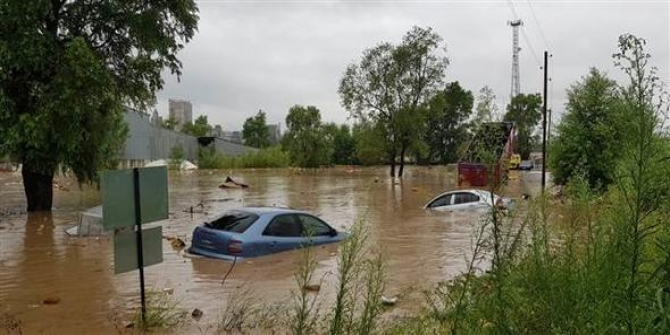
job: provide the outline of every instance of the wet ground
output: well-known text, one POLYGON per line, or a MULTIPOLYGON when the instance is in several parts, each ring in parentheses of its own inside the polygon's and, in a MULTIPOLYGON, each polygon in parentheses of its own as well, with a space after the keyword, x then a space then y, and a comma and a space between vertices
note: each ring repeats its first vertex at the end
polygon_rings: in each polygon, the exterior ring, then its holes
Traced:
MULTIPOLYGON (((387 295, 404 297, 396 308, 403 311, 415 311, 421 303, 421 290, 429 288, 439 281, 451 278, 463 268, 465 256, 470 249, 475 214, 430 214, 421 207, 437 193, 455 188, 456 176, 443 167, 423 168, 409 167, 401 184, 395 184, 389 179, 385 168, 346 169, 340 168, 315 171, 269 170, 171 172, 169 176, 170 219, 160 222, 165 236, 178 236, 190 244, 190 234, 206 215, 240 205, 267 205, 286 206, 314 212, 339 230, 348 230, 357 219, 363 219, 369 227, 371 242, 381 245, 387 264, 387 295), (249 189, 221 189, 217 187, 229 175, 249 184, 249 189), (195 213, 193 217, 184 210, 199 203, 203 203, 205 213, 195 213)), ((77 220, 78 212, 99 204, 100 196, 94 187, 78 188, 73 180, 59 177, 51 216, 23 214, 24 197, 19 173, 0 172, 0 319, 4 318, 0 333, 7 330, 9 321, 20 322, 24 334, 86 334, 117 333, 114 320, 137 306, 139 297, 138 271, 117 275, 113 273, 113 240, 109 236, 81 238, 69 237, 63 229, 77 220)), ((231 296, 243 291, 252 293, 264 303, 284 303, 296 288, 293 276, 301 252, 292 251, 259 258, 237 264, 223 286, 220 281, 231 265, 225 261, 187 258, 163 241, 164 262, 145 269, 147 288, 174 291, 173 295, 184 310, 200 309, 205 313, 201 321, 188 323, 179 333, 211 333, 231 296)), ((317 278, 324 278, 320 294, 326 297, 332 295, 338 248, 332 245, 319 248, 316 254, 318 261, 317 278)), ((506 192, 515 197, 522 187, 517 178, 506 192)))

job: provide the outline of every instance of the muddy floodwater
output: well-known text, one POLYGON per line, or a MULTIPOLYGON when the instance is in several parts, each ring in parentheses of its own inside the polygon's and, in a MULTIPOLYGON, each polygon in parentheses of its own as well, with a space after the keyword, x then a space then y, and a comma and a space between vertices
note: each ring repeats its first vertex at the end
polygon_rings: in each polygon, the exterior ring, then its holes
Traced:
MULTIPOLYGON (((348 230, 356 220, 363 219, 369 228, 371 242, 380 245, 387 263, 387 295, 403 297, 394 309, 410 312, 415 311, 422 301, 421 290, 453 276, 464 268, 464 256, 470 249, 473 226, 478 214, 431 214, 421 207, 437 193, 456 188, 456 176, 444 167, 425 168, 409 167, 401 184, 395 184, 388 178, 386 168, 345 169, 339 168, 311 171, 285 170, 198 171, 185 173, 169 172, 169 219, 160 222, 164 236, 177 236, 190 245, 192 231, 207 215, 241 205, 286 206, 315 213, 339 230, 348 230), (221 189, 217 187, 229 175, 250 185, 249 189, 221 189), (204 204, 204 213, 196 212, 192 218, 187 209, 196 204, 204 204)), ((54 192, 54 212, 50 215, 28 215, 22 212, 25 203, 20 173, 0 172, 0 315, 5 321, 0 333, 9 331, 8 322, 19 323, 24 334, 116 334, 115 320, 139 305, 139 283, 137 271, 115 275, 113 269, 113 241, 109 235, 97 237, 69 237, 63 230, 76 221, 79 212, 100 203, 100 194, 94 187, 86 186, 81 191, 73 179, 59 177, 54 192)), ((157 291, 169 290, 182 309, 189 311, 199 307, 204 313, 201 320, 188 322, 178 333, 212 333, 229 299, 237 293, 244 291, 269 304, 287 303, 296 287, 293 276, 301 252, 293 251, 253 259, 237 264, 222 286, 222 277, 232 264, 227 261, 189 258, 163 240, 163 263, 145 268, 147 288, 157 291)), ((324 278, 320 293, 327 300, 334 290, 338 245, 317 248, 316 257, 318 261, 317 278, 324 278)), ((506 191, 512 196, 518 195, 519 189, 506 191)))

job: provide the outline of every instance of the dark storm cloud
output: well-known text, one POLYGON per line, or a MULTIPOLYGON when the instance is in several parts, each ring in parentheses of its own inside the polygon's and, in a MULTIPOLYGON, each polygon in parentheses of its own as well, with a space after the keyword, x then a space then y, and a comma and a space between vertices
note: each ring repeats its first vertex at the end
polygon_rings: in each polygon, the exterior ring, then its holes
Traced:
MULTIPOLYGON (((167 115, 167 98, 179 98, 193 101, 195 115, 208 115, 210 123, 220 123, 227 130, 240 129, 244 120, 261 109, 267 112, 269 121, 282 123, 289 108, 294 104, 315 105, 321 110, 326 121, 344 122, 348 115, 341 107, 337 89, 342 73, 348 64, 359 59, 363 50, 384 41, 398 43, 405 32, 413 26, 432 27, 443 37, 451 63, 447 71, 446 81, 460 81, 463 86, 475 92, 486 84, 494 89, 501 109, 508 102, 510 89, 512 29, 505 24, 514 18, 508 1, 210 1, 198 1, 201 19, 197 36, 179 56, 184 65, 184 73, 179 84, 174 77, 166 76, 166 87, 159 94, 158 112, 167 115)), ((668 4, 664 1, 605 2, 601 1, 532 1, 533 12, 528 1, 513 1, 515 12, 525 23, 523 28, 530 45, 521 35, 521 91, 529 93, 542 91, 542 73, 538 63, 546 47, 533 14, 538 20, 553 55, 549 69, 553 79, 551 104, 558 113, 563 109, 566 89, 594 66, 605 70, 616 79, 623 79, 612 65, 611 55, 616 51, 617 36, 628 31, 645 39, 663 78, 668 78, 668 4)))

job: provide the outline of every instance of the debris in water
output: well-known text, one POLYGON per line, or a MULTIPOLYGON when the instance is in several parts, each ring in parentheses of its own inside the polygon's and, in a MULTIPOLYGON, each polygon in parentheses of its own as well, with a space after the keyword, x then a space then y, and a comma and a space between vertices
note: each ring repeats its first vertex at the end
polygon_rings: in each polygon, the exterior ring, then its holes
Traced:
POLYGON ((173 249, 177 250, 178 251, 182 250, 186 245, 184 241, 178 237, 174 236, 168 236, 166 239, 169 241, 173 249))
POLYGON ((197 321, 199 321, 203 315, 204 314, 203 311, 197 308, 193 310, 191 314, 192 318, 196 320, 197 321))
POLYGON ((167 288, 163 288, 163 292, 169 295, 172 295, 174 292, 174 288, 166 287, 167 288))
POLYGON ((55 305, 59 303, 60 302, 60 298, 58 297, 49 297, 43 300, 43 304, 48 305, 55 305))
POLYGON ((219 185, 219 188, 247 188, 250 186, 244 183, 238 182, 234 180, 229 176, 227 176, 226 179, 223 184, 219 185))
POLYGON ((388 298, 382 295, 381 300, 382 305, 388 306, 392 306, 396 304, 398 300, 398 297, 388 298))
POLYGON ((311 292, 319 292, 320 290, 320 285, 316 284, 306 284, 308 285, 304 285, 303 289, 306 291, 311 292))

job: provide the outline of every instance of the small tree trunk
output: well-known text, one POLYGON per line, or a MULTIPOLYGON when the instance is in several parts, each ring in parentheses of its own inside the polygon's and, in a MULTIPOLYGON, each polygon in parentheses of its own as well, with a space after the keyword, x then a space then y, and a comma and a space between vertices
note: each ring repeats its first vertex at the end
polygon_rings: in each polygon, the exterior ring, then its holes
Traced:
POLYGON ((390 176, 391 178, 395 178, 395 157, 392 157, 390 163, 390 176))
POLYGON ((400 163, 398 177, 401 178, 402 178, 404 169, 404 163, 405 151, 405 147, 404 144, 401 148, 400 155, 400 163))
POLYGON ((51 211, 53 196, 53 179, 54 173, 41 173, 33 172, 30 165, 29 165, 24 162, 22 169, 22 174, 27 203, 27 211, 32 212, 51 211))

